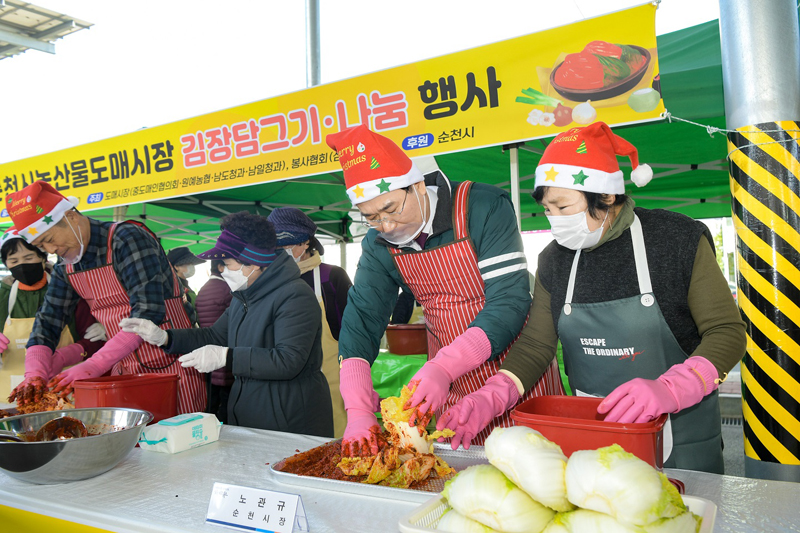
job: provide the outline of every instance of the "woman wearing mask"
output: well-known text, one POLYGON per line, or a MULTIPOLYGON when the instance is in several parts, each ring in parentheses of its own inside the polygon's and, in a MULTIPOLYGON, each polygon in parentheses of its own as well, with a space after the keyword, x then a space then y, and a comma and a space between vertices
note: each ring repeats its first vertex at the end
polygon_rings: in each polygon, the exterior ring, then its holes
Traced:
POLYGON ((633 200, 625 195, 623 177, 615 156, 630 156, 633 169, 631 179, 641 187, 653 176, 648 165, 639 165, 636 149, 602 122, 558 134, 545 151, 536 172, 534 198, 544 206, 555 239, 540 255, 529 321, 501 367, 500 373, 445 414, 436 426, 454 428, 453 447, 461 443, 468 447, 470 440, 493 416, 514 406, 521 393, 531 386, 556 354, 557 341, 561 340, 568 379, 575 394, 605 397, 597 410, 608 422, 643 423, 670 412, 665 431, 664 466, 723 473, 721 426, 717 386, 745 352, 745 327, 716 261, 712 239, 705 224, 674 212, 635 208, 633 200))
POLYGON ((352 284, 345 270, 336 266, 322 263, 321 257, 324 253, 324 248, 315 235, 318 226, 304 213, 293 206, 274 209, 267 219, 273 224, 277 237, 277 246, 290 255, 300 269, 301 277, 314 291, 322 311, 322 341, 323 359, 322 370, 327 380, 330 390, 334 413, 334 435, 337 439, 343 435, 347 420, 343 402, 339 388, 338 341, 342 317, 347 301, 348 292, 352 284))
MULTIPOLYGON (((48 288, 47 255, 18 236, 15 229, 11 228, 3 234, 0 252, 3 263, 12 273, 0 282, 0 322, 3 326, 0 342, 3 364, 0 373, 0 401, 5 402, 10 392, 24 374, 25 345, 28 341, 36 314, 43 301, 48 288)), ((85 301, 80 300, 74 316, 62 333, 61 338, 53 357, 49 378, 59 373, 63 368, 80 362, 98 350, 106 339, 104 328, 93 318, 85 301), (80 339, 77 343, 72 339, 80 339)))
POLYGON ((276 253, 276 237, 272 224, 264 217, 241 211, 221 219, 222 232, 213 249, 199 255, 204 259, 223 259, 225 266, 222 276, 234 294, 230 306, 210 328, 162 330, 150 321, 133 318, 121 320, 123 331, 138 333, 145 341, 162 347, 169 353, 185 353, 179 359, 182 366, 208 372, 225 367, 233 371, 234 381, 228 404, 228 422, 233 425, 329 437, 333 437, 333 419, 328 385, 321 371, 322 358, 320 309, 313 292, 302 279, 294 263, 285 253, 276 253))
MULTIPOLYGON (((209 279, 198 292, 195 304, 197 315, 197 322, 200 328, 213 326, 229 306, 232 299, 232 293, 227 283, 222 277, 225 267, 223 260, 215 259, 210 261, 211 269, 209 279)), ((227 423, 227 405, 234 378, 228 369, 223 367, 206 375, 208 390, 208 404, 205 412, 215 414, 221 422, 227 423)))
POLYGON ((168 260, 175 270, 179 280, 183 288, 186 299, 194 307, 197 296, 189 285, 188 279, 195 275, 195 267, 206 262, 193 254, 188 247, 178 247, 170 250, 167 254, 168 260))

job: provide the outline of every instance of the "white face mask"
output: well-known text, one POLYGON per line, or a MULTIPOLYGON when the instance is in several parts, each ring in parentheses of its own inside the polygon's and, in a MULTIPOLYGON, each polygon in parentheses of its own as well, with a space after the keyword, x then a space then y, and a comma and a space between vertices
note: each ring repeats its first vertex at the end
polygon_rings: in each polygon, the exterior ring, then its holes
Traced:
POLYGON ((574 250, 590 248, 598 243, 602 235, 605 222, 608 216, 608 210, 600 227, 593 231, 589 231, 587 218, 588 210, 573 215, 555 216, 548 215, 547 218, 551 226, 552 234, 559 245, 574 250))
POLYGON ((404 245, 411 242, 414 238, 418 236, 424 228, 427 222, 416 187, 413 188, 419 208, 422 220, 418 227, 414 227, 413 223, 407 224, 400 223, 396 224, 392 231, 388 232, 381 232, 380 235, 383 239, 392 244, 398 246, 404 245))
POLYGON ((295 257, 293 253, 293 248, 295 247, 292 247, 288 248, 284 248, 284 251, 293 259, 295 263, 299 263, 302 259, 303 255, 302 253, 299 257, 295 257))
POLYGON ((248 279, 256 269, 255 268, 246 276, 242 273, 243 267, 238 270, 231 270, 226 266, 221 275, 228 285, 232 292, 235 292, 241 290, 247 286, 248 279))
POLYGON ((189 278, 195 275, 195 267, 194 265, 190 265, 186 267, 184 274, 185 278, 189 278))
POLYGON ((76 234, 68 218, 65 216, 64 218, 78 241, 80 244, 80 248, 78 253, 74 256, 69 258, 65 257, 61 257, 63 264, 74 264, 78 263, 81 259, 84 253, 84 244, 82 238, 82 232, 79 225, 79 230, 80 236, 76 234))

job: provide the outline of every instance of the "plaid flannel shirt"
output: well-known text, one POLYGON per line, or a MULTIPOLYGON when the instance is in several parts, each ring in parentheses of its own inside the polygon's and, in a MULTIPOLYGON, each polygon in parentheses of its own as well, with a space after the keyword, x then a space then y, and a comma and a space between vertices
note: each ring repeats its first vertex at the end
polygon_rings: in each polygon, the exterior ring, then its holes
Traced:
MULTIPOLYGON (((115 231, 112 243, 113 267, 118 279, 128 295, 131 308, 131 317, 146 319, 161 325, 166 313, 165 299, 173 296, 173 284, 172 269, 160 244, 144 229, 134 224, 121 224, 115 231)), ((54 268, 43 305, 39 308, 27 346, 42 345, 55 349, 65 324, 74 312, 80 296, 66 279, 65 265, 60 263, 54 268)), ((113 223, 99 221, 89 218, 91 233, 82 258, 75 266, 76 273, 106 265, 108 233, 113 223)), ((191 304, 185 301, 184 305, 191 321, 195 323, 195 312, 191 304)))

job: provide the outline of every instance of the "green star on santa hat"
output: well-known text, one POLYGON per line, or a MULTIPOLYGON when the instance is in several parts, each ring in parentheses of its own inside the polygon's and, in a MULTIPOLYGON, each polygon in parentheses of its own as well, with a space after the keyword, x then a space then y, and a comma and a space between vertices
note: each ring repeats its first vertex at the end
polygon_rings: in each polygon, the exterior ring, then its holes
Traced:
POLYGON ((389 192, 390 183, 386 182, 385 179, 381 179, 381 182, 376 185, 377 187, 381 192, 381 193, 385 193, 389 192))
POLYGON ((571 176, 575 179, 574 184, 584 185, 585 180, 589 177, 589 176, 584 173, 581 169, 578 174, 574 174, 571 176))
POLYGON ((51 224, 53 220, 51 216, 49 215, 47 215, 43 217, 43 221, 47 224, 51 224))

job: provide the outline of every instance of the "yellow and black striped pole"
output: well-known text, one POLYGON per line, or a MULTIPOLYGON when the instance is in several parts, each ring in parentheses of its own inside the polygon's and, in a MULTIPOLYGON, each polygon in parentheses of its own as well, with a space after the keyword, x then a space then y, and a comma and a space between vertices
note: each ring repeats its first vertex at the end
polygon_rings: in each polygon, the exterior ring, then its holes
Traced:
POLYGON ((797 0, 720 0, 720 27, 724 97, 728 137, 732 216, 737 234, 738 284, 737 298, 747 327, 747 351, 742 363, 742 403, 744 418, 745 476, 750 477, 800 482, 800 147, 797 121, 800 117, 800 37, 797 0))
POLYGON ((789 121, 741 127, 728 136, 732 214, 737 235, 738 263, 738 301, 747 326, 748 339, 747 352, 742 365, 742 392, 746 470, 755 470, 754 475, 769 469, 773 475, 756 475, 750 477, 787 478, 797 480, 789 473, 800 465, 800 146, 799 123, 789 121), (777 469, 752 460, 790 467, 777 469))

